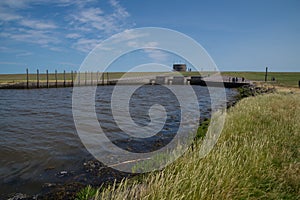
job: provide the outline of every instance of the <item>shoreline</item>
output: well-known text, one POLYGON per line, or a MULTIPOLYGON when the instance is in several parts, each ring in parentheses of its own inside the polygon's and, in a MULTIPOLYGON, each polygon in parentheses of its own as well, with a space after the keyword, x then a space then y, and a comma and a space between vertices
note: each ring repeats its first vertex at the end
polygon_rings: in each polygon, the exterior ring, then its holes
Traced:
POLYGON ((205 87, 213 87, 236 88, 251 85, 251 81, 246 80, 244 77, 231 77, 222 75, 221 77, 213 75, 203 76, 177 76, 173 74, 165 74, 157 76, 145 76, 125 78, 121 78, 109 79, 107 74, 107 78, 99 81, 98 76, 95 81, 95 79, 75 80, 72 77, 72 80, 58 80, 54 81, 44 80, 42 81, 38 80, 35 82, 31 81, 25 82, 8 83, 4 84, 4 83, 0 84, 0 89, 27 89, 54 88, 77 87, 86 87, 91 86, 95 87, 102 86, 116 85, 120 86, 125 85, 197 85, 205 87))

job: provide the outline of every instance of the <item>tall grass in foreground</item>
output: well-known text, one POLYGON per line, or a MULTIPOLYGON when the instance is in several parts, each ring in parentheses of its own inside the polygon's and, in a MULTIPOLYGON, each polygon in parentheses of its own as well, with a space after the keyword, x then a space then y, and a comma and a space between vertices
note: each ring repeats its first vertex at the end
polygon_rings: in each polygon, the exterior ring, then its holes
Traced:
POLYGON ((160 172, 155 172, 145 176, 142 180, 125 180, 120 184, 104 189, 96 195, 96 199, 213 199, 300 199, 300 96, 291 94, 271 94, 243 99, 234 107, 230 109, 227 116, 226 123, 219 141, 209 155, 204 158, 200 159, 197 147, 189 151, 183 156, 175 162, 160 172))

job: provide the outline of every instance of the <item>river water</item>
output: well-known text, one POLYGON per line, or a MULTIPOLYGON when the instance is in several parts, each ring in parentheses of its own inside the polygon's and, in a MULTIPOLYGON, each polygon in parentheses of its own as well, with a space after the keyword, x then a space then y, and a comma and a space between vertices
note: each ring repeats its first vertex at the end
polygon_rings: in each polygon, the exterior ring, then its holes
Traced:
MULTIPOLYGON (((74 123, 72 112, 72 88, 55 88, 51 89, 13 90, 0 90, 0 198, 4 198, 11 194, 17 193, 36 194, 40 192, 47 183, 62 183, 66 181, 78 176, 83 169, 83 164, 93 158, 85 148, 78 137, 74 123), (65 177, 62 172, 68 172, 69 176, 65 177)), ((158 140, 161 139, 162 144, 168 142, 174 135, 180 122, 180 107, 173 95, 165 91, 162 86, 145 86, 139 89, 133 96, 130 102, 132 109, 131 115, 133 119, 137 124, 146 125, 149 123, 149 117, 146 113, 152 103, 159 103, 164 106, 169 114, 164 128, 159 136, 141 146, 138 141, 134 142, 126 143, 126 140, 119 140, 122 133, 115 124, 110 109, 110 99, 114 86, 103 86, 97 88, 96 99, 96 108, 97 114, 100 124, 108 135, 111 134, 111 140, 124 147, 136 152, 150 151, 158 140), (150 95, 152 100, 148 100, 150 95)), ((199 107, 201 111, 201 118, 210 117, 210 98, 207 91, 207 88, 199 86, 192 86, 198 98, 199 107)), ((226 89, 227 101, 233 101, 237 92, 232 89, 226 89)), ((127 86, 122 86, 126 91, 127 86)), ((81 175, 81 180, 85 180, 81 175)))

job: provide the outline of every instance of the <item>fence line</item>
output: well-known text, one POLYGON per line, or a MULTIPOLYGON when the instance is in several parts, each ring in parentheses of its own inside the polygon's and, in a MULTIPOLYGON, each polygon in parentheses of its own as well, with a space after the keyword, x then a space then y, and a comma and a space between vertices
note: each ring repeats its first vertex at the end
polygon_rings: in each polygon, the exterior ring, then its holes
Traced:
POLYGON ((105 73, 101 73, 101 77, 99 71, 95 72, 87 72, 89 71, 81 72, 73 71, 73 70, 68 73, 64 69, 60 74, 55 68, 54 73, 49 73, 48 68, 43 74, 38 68, 35 73, 30 74, 29 70, 27 67, 26 72, 25 82, 21 82, 10 85, 6 85, 5 88, 28 88, 26 89, 35 88, 46 88, 57 87, 55 88, 62 87, 73 87, 74 85, 79 86, 103 85, 110 85, 109 73, 107 72, 105 77, 105 73))

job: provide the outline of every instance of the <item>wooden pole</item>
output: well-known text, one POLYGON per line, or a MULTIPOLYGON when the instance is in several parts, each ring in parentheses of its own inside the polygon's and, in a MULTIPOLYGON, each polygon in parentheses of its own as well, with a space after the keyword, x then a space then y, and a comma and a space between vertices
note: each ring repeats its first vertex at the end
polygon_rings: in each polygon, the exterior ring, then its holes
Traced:
POLYGON ((266 67, 265 78, 265 82, 267 82, 268 71, 268 67, 266 67))
POLYGON ((37 68, 37 88, 39 88, 39 70, 37 68))
POLYGON ((98 85, 99 79, 99 71, 97 71, 97 80, 96 85, 98 85))
POLYGON ((102 73, 102 85, 104 85, 104 73, 102 73))
POLYGON ((91 85, 93 85, 93 72, 91 72, 91 85))
POLYGON ((26 86, 28 90, 29 88, 29 72, 27 67, 26 69, 26 75, 27 83, 26 86))
POLYGON ((107 85, 109 85, 109 75, 107 71, 107 85))
POLYGON ((85 73, 85 85, 87 85, 87 70, 85 73))
POLYGON ((78 86, 80 86, 80 70, 78 73, 78 86))
POLYGON ((66 87, 66 73, 64 69, 64 79, 63 86, 66 87))
POLYGON ((57 70, 55 70, 55 79, 56 83, 55 81, 55 86, 57 89, 58 85, 57 74, 57 70))
POLYGON ((46 80, 47 88, 49 88, 49 79, 48 70, 46 70, 46 80))
POLYGON ((74 84, 73 71, 71 71, 71 86, 73 87, 74 84))

